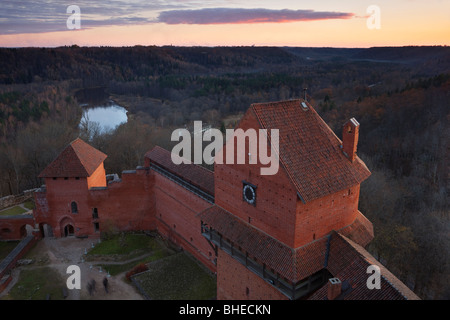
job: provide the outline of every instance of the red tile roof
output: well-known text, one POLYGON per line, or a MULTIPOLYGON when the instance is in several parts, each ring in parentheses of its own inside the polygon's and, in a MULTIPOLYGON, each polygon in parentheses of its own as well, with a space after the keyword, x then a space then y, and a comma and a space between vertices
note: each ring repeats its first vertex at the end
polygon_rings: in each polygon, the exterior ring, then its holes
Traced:
POLYGON ((373 240, 374 236, 374 232, 372 223, 358 210, 358 214, 354 222, 348 226, 344 227, 343 229, 339 230, 339 233, 347 237, 363 247, 365 247, 373 240))
POLYGON ((94 148, 79 138, 78 138, 72 142, 59 154, 57 158, 44 169, 39 176, 40 178, 61 177, 89 177, 103 162, 108 156, 94 148))
MULTIPOLYGON (((168 171, 180 177, 187 182, 199 188, 203 191, 211 195, 214 195, 214 173, 211 171, 201 166, 195 164, 189 163, 174 164, 171 157, 173 153, 158 146, 155 146, 152 150, 148 151, 144 156, 150 160, 150 162, 162 167, 168 171)), ((175 158, 179 156, 174 154, 175 158)))
MULTIPOLYGON (((348 286, 336 299, 349 300, 416 300, 421 299, 411 290, 380 263, 362 247, 346 237, 339 233, 333 231, 330 243, 330 250, 327 268, 333 276, 340 279, 342 283, 347 282, 348 286), (367 280, 372 273, 367 273, 367 268, 371 265, 377 265, 380 269, 380 289, 369 289, 367 286, 367 280)), ((327 298, 327 285, 325 285, 309 297, 310 300, 322 300, 327 298)))
MULTIPOLYGON (((198 218, 205 224, 233 243, 235 248, 240 247, 243 252, 247 252, 250 257, 255 257, 261 264, 265 264, 267 268, 272 268, 283 277, 294 283, 304 279, 325 268, 334 276, 342 281, 348 281, 352 287, 341 299, 418 299, 418 297, 362 247, 338 232, 333 231, 327 236, 295 249, 289 247, 218 206, 214 205, 198 214, 198 218), (365 286, 368 278, 367 267, 372 264, 380 266, 382 279, 380 291, 376 289, 370 290, 365 286)), ((325 285, 310 296, 309 299, 325 299, 327 295, 327 289, 325 285)), ((359 226, 355 228, 357 235, 363 222, 358 220, 354 222, 359 226)))
POLYGON ((360 183, 369 176, 370 172, 362 161, 358 158, 352 163, 343 153, 341 148, 342 142, 333 132, 317 113, 312 106, 302 100, 291 100, 287 101, 253 104, 251 108, 255 114, 262 128, 268 129, 279 129, 279 149, 280 163, 284 167, 303 201, 307 202, 350 187, 360 183), (307 111, 302 107, 302 103, 307 104, 307 111))
POLYGON ((208 225, 238 246, 249 253, 250 256, 254 257, 269 268, 276 270, 281 276, 286 278, 293 282, 299 281, 320 270, 324 267, 327 239, 323 238, 312 243, 296 249, 293 249, 272 237, 264 233, 245 222, 241 220, 219 206, 215 205, 199 213, 198 217, 202 222, 208 225))

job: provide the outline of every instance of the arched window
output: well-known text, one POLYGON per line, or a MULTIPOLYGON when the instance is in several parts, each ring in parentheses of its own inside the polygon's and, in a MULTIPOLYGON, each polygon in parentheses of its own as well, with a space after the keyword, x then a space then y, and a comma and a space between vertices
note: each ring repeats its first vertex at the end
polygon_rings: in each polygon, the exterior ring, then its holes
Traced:
POLYGON ((71 204, 71 212, 75 214, 78 213, 78 209, 77 204, 74 200, 71 204))

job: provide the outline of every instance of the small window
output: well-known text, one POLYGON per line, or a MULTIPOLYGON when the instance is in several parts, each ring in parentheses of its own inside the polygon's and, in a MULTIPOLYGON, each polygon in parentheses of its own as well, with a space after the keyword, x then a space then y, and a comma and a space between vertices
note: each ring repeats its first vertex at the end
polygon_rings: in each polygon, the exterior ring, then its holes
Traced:
POLYGON ((96 222, 94 224, 94 231, 97 232, 99 231, 99 224, 100 223, 96 222))
POLYGON ((64 177, 64 180, 68 180, 69 178, 68 177, 64 177))
POLYGON ((74 179, 79 180, 80 180, 80 177, 77 177, 74 179))
POLYGON ((349 126, 348 125, 347 130, 348 133, 352 133, 352 128, 353 127, 349 126))
POLYGON ((54 180, 57 180, 57 178, 55 177, 51 178, 54 180))
POLYGON ((78 213, 78 209, 77 204, 74 200, 71 204, 71 212, 74 214, 78 213))
POLYGON ((92 215, 93 219, 98 219, 98 209, 96 208, 92 208, 92 215))

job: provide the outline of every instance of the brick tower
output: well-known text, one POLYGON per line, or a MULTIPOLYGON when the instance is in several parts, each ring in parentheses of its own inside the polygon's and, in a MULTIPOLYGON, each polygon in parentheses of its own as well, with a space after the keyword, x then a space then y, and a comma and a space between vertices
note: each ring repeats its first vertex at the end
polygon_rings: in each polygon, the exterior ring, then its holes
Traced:
POLYGON ((103 153, 78 138, 72 142, 60 153, 58 157, 43 170, 39 177, 44 179, 45 183, 45 191, 36 194, 35 196, 38 203, 35 216, 36 222, 40 227, 42 233, 47 233, 56 237, 62 237, 70 235, 93 235, 97 232, 95 222, 93 218, 92 210, 89 205, 89 190, 93 188, 106 187, 106 176, 103 163, 107 156, 103 153))
MULTIPOLYGON (((203 234, 215 248, 217 256, 217 299, 297 299, 306 297, 323 285, 332 277, 328 264, 332 234, 337 232, 364 247, 373 237, 373 226, 358 210, 360 183, 370 176, 369 170, 356 155, 359 124, 353 118, 344 127, 344 137, 342 142, 326 124, 309 103, 303 100, 290 100, 276 103, 253 104, 237 126, 242 130, 255 129, 279 129, 279 171, 273 175, 261 175, 259 170, 267 165, 253 159, 256 164, 229 164, 215 164, 215 205, 199 214, 203 234)), ((256 142, 249 139, 244 152, 248 161, 253 155, 252 145, 256 142)), ((272 150, 274 140, 270 135, 268 148, 272 150)), ((223 155, 228 149, 229 139, 224 148, 223 155)))

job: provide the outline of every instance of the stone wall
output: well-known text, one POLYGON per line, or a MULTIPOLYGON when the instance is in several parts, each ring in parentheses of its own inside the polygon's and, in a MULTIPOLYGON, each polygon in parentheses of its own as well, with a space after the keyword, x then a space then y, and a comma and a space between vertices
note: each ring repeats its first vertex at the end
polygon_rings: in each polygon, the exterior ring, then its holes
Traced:
POLYGON ((0 210, 13 206, 17 205, 26 201, 30 199, 33 199, 33 194, 36 189, 29 189, 31 190, 27 190, 22 193, 18 195, 13 195, 7 196, 0 198, 0 210))

